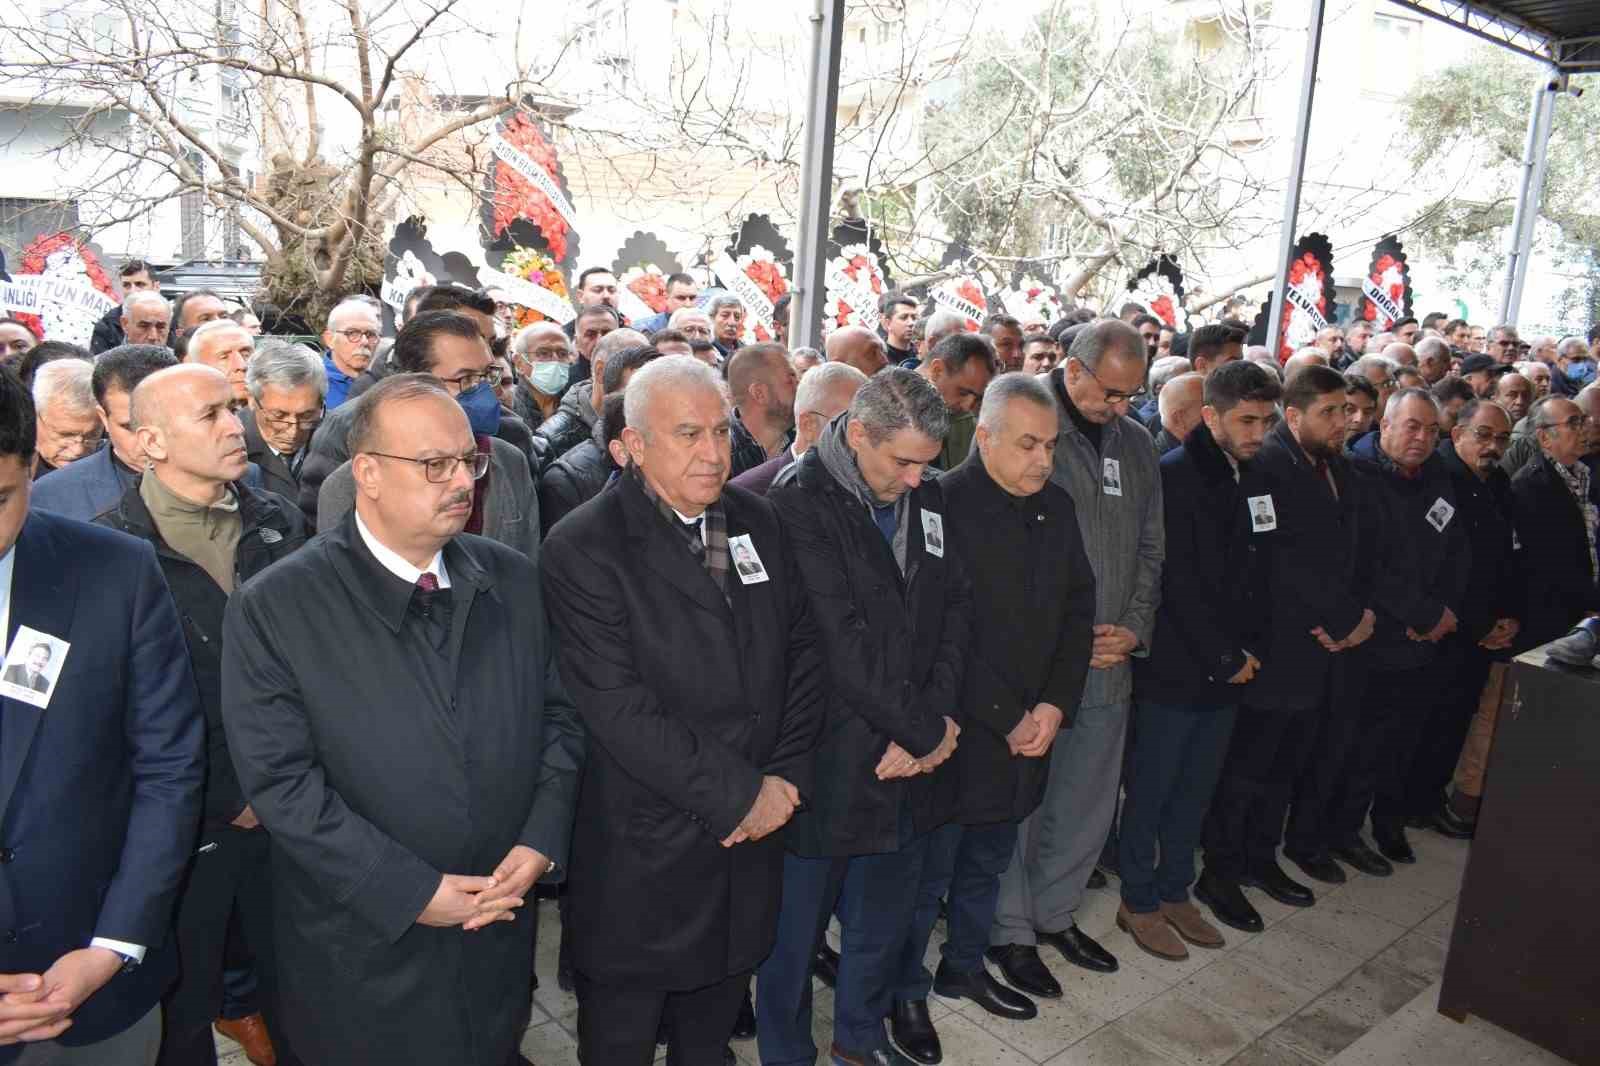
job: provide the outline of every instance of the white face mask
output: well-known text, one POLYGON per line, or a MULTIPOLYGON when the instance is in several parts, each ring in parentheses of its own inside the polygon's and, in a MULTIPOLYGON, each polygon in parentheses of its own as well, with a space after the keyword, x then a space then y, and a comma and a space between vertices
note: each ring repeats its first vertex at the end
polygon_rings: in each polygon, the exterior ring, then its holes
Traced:
POLYGON ((541 362, 533 365, 529 378, 534 388, 548 396, 557 395, 567 384, 570 374, 570 364, 558 362, 541 362))

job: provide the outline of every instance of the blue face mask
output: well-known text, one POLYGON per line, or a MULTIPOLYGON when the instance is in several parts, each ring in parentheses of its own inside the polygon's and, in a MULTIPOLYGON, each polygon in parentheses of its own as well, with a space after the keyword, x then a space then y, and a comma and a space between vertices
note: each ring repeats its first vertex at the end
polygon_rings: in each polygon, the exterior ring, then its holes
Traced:
POLYGON ((1579 362, 1571 362, 1565 372, 1567 379, 1579 385, 1586 385, 1595 379, 1596 373, 1596 363, 1590 359, 1579 362))
POLYGON ((559 362, 543 362, 532 365, 529 379, 533 387, 546 396, 557 396, 568 382, 570 374, 570 365, 559 362))
POLYGON ((459 394, 457 398, 460 405, 467 415, 473 434, 481 436, 495 436, 500 424, 501 412, 499 401, 490 385, 485 382, 459 394))

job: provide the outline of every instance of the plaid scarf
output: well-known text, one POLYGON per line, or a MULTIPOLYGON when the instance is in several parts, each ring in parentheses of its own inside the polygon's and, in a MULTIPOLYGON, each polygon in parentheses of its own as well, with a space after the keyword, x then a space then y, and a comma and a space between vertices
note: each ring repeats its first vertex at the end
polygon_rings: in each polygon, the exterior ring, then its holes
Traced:
POLYGON ((1590 497, 1590 473, 1586 465, 1580 461, 1569 468, 1553 459, 1548 459, 1574 497, 1582 518, 1587 541, 1592 573, 1600 573, 1600 560, 1597 556, 1596 527, 1600 520, 1600 510, 1590 497))
POLYGON ((637 466, 629 464, 628 475, 634 478, 647 499, 651 501, 670 527, 676 530, 690 552, 703 566, 731 607, 731 599, 728 589, 730 555, 725 515, 720 502, 711 504, 702 513, 698 522, 685 523, 668 503, 659 497, 637 466), (700 536, 703 525, 704 537, 700 536))

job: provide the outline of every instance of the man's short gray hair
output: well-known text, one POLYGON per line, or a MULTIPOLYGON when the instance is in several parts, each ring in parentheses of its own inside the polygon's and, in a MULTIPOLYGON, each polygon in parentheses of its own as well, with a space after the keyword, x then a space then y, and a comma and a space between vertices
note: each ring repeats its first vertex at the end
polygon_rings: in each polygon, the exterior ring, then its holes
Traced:
POLYGON ((552 332, 561 337, 563 342, 570 350, 571 344, 560 326, 549 320, 529 325, 520 329, 515 333, 511 342, 511 350, 514 354, 526 356, 529 352, 529 347, 532 339, 537 333, 552 332))
POLYGON ((1115 350, 1124 357, 1144 365, 1147 355, 1147 349, 1143 338, 1132 326, 1115 318, 1105 318, 1086 324, 1076 334, 1067 353, 1068 357, 1075 359, 1090 370, 1097 370, 1102 357, 1109 351, 1115 350))
POLYGON ((1387 375, 1392 377, 1399 368, 1399 364, 1393 360, 1378 354, 1366 354, 1354 361, 1349 368, 1350 372, 1360 373, 1364 376, 1367 370, 1373 368, 1381 368, 1387 375))
POLYGON ((1056 408, 1055 400, 1043 379, 1035 375, 1019 371, 1000 374, 992 379, 985 390, 977 424, 992 433, 998 431, 1004 423, 1013 401, 1025 401, 1054 412, 1056 408))
POLYGON ((963 314, 942 308, 930 315, 925 326, 923 336, 929 343, 929 347, 945 336, 965 330, 967 320, 963 314))
POLYGON ((728 402, 716 372, 691 354, 657 357, 634 373, 624 394, 624 415, 626 426, 648 435, 648 416, 654 397, 660 392, 699 389, 715 392, 727 411, 728 402))
POLYGON ((1556 351, 1559 358, 1569 358, 1575 350, 1581 354, 1588 354, 1589 346, 1585 338, 1581 336, 1567 336, 1558 343, 1556 351))
POLYGON ((304 344, 274 338, 261 340, 246 371, 246 386, 251 399, 259 405, 265 388, 269 387, 282 390, 298 389, 307 385, 315 386, 319 399, 325 400, 327 391, 327 377, 321 357, 304 344))
POLYGON ((1419 363, 1427 359, 1438 357, 1448 359, 1450 348, 1447 342, 1440 337, 1430 336, 1422 339, 1415 345, 1414 350, 1419 363))
POLYGON ((1158 394, 1165 385, 1178 376, 1192 371, 1192 365, 1186 357, 1173 355, 1159 357, 1150 368, 1149 381, 1151 390, 1158 394))
POLYGON ((869 379, 862 372, 849 364, 832 362, 824 362, 815 367, 801 379, 796 389, 794 411, 797 419, 802 413, 818 411, 824 397, 835 388, 843 386, 847 382, 860 386, 869 379))
POLYGON ((602 337, 596 342, 591 354, 591 362, 603 361, 624 350, 636 347, 647 347, 649 343, 648 338, 638 331, 626 327, 613 330, 602 337))
POLYGON ((1199 373, 1191 372, 1179 375, 1169 380, 1158 398, 1158 411, 1160 418, 1164 419, 1171 412, 1174 405, 1181 401, 1173 398, 1179 395, 1181 388, 1173 388, 1179 386, 1185 387, 1191 383, 1198 385, 1203 385, 1205 377, 1199 373))
POLYGON ((742 300, 730 293, 721 293, 709 299, 706 309, 713 318, 720 310, 726 307, 737 307, 743 312, 744 306, 742 300))
POLYGON ((889 367, 878 372, 857 393, 848 411, 850 421, 861 423, 871 444, 878 445, 900 430, 909 428, 936 442, 942 442, 948 430, 949 414, 937 388, 921 375, 901 367, 889 367))
POLYGON ((1417 387, 1401 388, 1391 395, 1383 413, 1385 419, 1394 418, 1405 401, 1413 398, 1422 400, 1432 407, 1437 415, 1442 413, 1442 409, 1438 401, 1428 389, 1417 387))
POLYGON ((35 407, 41 414, 54 404, 71 413, 95 412, 95 401, 92 389, 93 364, 86 359, 68 358, 51 361, 38 369, 33 377, 32 394, 35 407))
POLYGON ((136 313, 135 308, 142 303, 158 304, 170 314, 171 305, 160 293, 152 290, 138 290, 128 294, 121 303, 121 317, 126 320, 136 313))
POLYGON ((363 295, 351 295, 341 300, 329 311, 326 321, 328 330, 335 328, 332 324, 336 318, 353 309, 358 310, 365 315, 371 315, 381 323, 381 306, 375 306, 371 297, 363 295))
POLYGON ((696 306, 686 306, 675 310, 668 320, 669 328, 676 328, 676 324, 685 318, 691 316, 697 316, 705 318, 709 321, 709 316, 705 310, 696 306))

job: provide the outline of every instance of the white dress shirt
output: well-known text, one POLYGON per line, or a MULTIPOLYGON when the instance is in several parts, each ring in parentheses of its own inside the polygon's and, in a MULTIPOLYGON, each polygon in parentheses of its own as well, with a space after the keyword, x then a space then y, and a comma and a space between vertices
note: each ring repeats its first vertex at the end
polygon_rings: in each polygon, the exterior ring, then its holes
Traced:
POLYGON ((426 568, 417 569, 398 554, 379 542, 366 525, 358 512, 356 516, 356 525, 361 538, 379 563, 385 568, 408 584, 415 584, 423 573, 433 573, 441 589, 451 588, 451 583, 442 558, 442 550, 437 552, 426 568))

